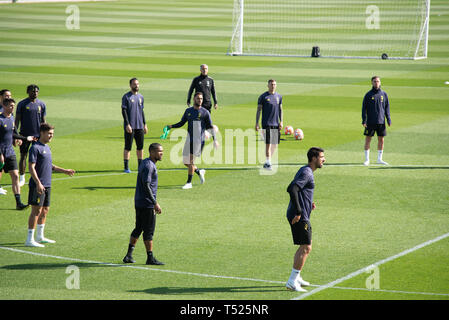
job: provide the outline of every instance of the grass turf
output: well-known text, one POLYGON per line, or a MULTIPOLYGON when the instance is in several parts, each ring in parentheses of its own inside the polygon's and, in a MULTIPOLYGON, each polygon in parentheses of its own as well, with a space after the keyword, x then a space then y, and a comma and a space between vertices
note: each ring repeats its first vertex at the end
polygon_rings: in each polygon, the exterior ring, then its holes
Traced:
MULTIPOLYGON (((54 164, 78 170, 73 179, 55 173, 46 235, 58 242, 41 249, 24 248, 28 211, 15 211, 12 190, 0 199, 0 269, 1 299, 187 299, 210 300, 255 299, 282 300, 297 298, 299 294, 286 291, 284 284, 290 273, 294 250, 285 214, 288 198, 285 189, 299 167, 306 162, 305 153, 309 147, 319 145, 326 150, 327 165, 315 173, 317 210, 312 213, 313 249, 302 275, 314 285, 324 285, 369 265, 449 232, 448 206, 449 202, 449 91, 444 82, 449 80, 448 7, 444 1, 432 1, 429 58, 421 61, 336 60, 224 56, 231 31, 232 2, 172 1, 160 5, 155 0, 78 3, 81 14, 81 30, 65 29, 65 4, 1 5, 0 87, 10 89, 17 100, 24 98, 26 85, 36 82, 41 88, 40 97, 48 106, 47 120, 56 126, 55 139, 51 144, 54 164), (203 164, 207 169, 206 184, 200 186, 196 176, 193 190, 180 190, 186 178, 186 169, 174 160, 179 141, 162 140, 165 151, 164 159, 159 164, 159 200, 164 212, 158 219, 155 237, 155 255, 167 265, 156 268, 146 267, 143 245, 140 241, 135 251, 136 264, 131 267, 120 267, 134 221, 133 199, 136 174, 122 174, 123 132, 119 107, 121 97, 128 89, 128 79, 134 76, 139 77, 150 131, 144 143, 157 142, 164 126, 178 121, 185 106, 187 90, 201 63, 207 63, 217 86, 220 109, 212 112, 214 122, 220 127, 224 146, 226 129, 253 129, 257 97, 266 89, 266 80, 274 76, 284 97, 285 125, 303 128, 306 138, 300 142, 284 136, 277 154, 281 165, 275 175, 260 175, 255 163, 236 163, 237 149, 232 147, 233 163, 203 164), (362 168, 363 140, 360 113, 363 94, 370 89, 369 79, 374 74, 379 75, 390 98, 393 126, 388 130, 384 158, 391 166, 362 168), (66 268, 69 264, 80 267, 80 290, 68 290, 66 268)), ((448 299, 449 242, 447 238, 379 267, 380 290, 366 290, 367 273, 313 295, 309 299, 448 299)), ((132 151, 131 169, 135 172, 138 163, 132 151)), ((9 177, 3 173, 2 185, 10 183, 9 177)), ((372 142, 372 162, 375 156, 376 139, 372 142)), ((225 162, 226 150, 222 149, 221 162, 225 162)), ((28 190, 25 186, 22 191, 25 200, 28 190)))

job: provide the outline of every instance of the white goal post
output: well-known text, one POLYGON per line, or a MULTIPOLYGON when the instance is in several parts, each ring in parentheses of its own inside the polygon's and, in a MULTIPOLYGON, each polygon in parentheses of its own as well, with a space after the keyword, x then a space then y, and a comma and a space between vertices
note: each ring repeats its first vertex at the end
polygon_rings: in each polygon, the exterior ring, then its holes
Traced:
POLYGON ((319 48, 319 56, 337 58, 374 58, 403 59, 422 59, 427 57, 429 28, 430 0, 234 0, 232 35, 227 55, 293 56, 298 57, 310 57, 314 46, 319 48))

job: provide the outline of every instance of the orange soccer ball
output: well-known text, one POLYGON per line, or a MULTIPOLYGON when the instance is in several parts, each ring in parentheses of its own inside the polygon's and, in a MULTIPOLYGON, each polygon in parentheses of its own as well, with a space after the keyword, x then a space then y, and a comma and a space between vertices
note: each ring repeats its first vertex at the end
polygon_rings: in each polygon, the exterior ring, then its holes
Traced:
POLYGON ((304 134, 302 130, 298 128, 299 129, 296 129, 294 133, 296 141, 297 140, 302 140, 304 138, 304 134))

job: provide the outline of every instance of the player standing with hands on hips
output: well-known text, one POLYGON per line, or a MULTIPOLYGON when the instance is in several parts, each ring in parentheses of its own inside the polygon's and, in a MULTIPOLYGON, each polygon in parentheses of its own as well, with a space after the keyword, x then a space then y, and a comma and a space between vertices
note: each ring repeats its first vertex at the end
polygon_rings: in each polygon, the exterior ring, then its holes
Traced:
POLYGON ((390 109, 389 100, 386 92, 381 89, 381 79, 377 76, 373 76, 371 80, 372 84, 372 89, 364 96, 362 108, 362 124, 364 128, 365 142, 364 151, 365 149, 365 158, 364 165, 368 166, 370 162, 369 157, 371 140, 376 132, 378 139, 378 153, 377 164, 389 165, 382 159, 384 144, 384 137, 387 135, 386 130, 385 119, 387 120, 388 126, 391 126, 390 109))
POLYGON ((313 172, 317 169, 322 167, 325 161, 324 150, 317 147, 311 147, 307 154, 308 160, 308 164, 300 168, 293 180, 288 186, 287 191, 290 196, 290 200, 287 211, 287 217, 291 230, 294 244, 299 246, 294 256, 294 262, 291 274, 286 284, 286 288, 293 291, 305 292, 307 291, 301 287, 310 285, 308 281, 303 280, 300 273, 312 248, 312 228, 310 222, 311 211, 315 209, 315 204, 313 201, 313 197, 315 185, 313 172))

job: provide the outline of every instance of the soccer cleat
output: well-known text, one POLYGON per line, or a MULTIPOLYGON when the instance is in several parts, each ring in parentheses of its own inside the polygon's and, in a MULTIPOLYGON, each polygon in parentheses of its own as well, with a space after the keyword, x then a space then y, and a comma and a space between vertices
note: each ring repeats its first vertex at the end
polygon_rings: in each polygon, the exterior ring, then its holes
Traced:
POLYGON ((44 238, 36 238, 36 242, 41 243, 39 244, 50 243, 57 243, 55 242, 57 241, 53 240, 43 237, 44 238))
POLYGON ((192 187, 192 183, 187 183, 181 188, 184 189, 191 189, 192 187))
POLYGON ((201 169, 200 171, 199 169, 199 173, 200 183, 203 184, 205 183, 205 175, 206 171, 205 169, 201 169))
POLYGON ((388 165, 390 165, 388 163, 380 159, 378 159, 377 162, 377 164, 388 165))
POLYGON ((288 290, 300 292, 307 292, 307 290, 303 289, 299 283, 295 282, 289 280, 286 284, 287 291, 288 290))
POLYGON ((272 169, 272 168, 271 164, 267 163, 266 162, 263 166, 264 169, 271 171, 272 169))
POLYGON ((135 260, 131 257, 133 256, 129 256, 127 255, 123 258, 123 262, 126 263, 135 263, 135 260))
POLYGON ((7 190, 2 188, 1 186, 0 189, 0 195, 6 195, 7 194, 7 190))
POLYGON ((365 166, 369 166, 370 162, 371 161, 367 160, 362 164, 365 166))
POLYGON ((146 265, 165 265, 164 263, 159 261, 153 256, 150 256, 147 258, 146 265))
POLYGON ((44 245, 37 242, 33 240, 29 241, 26 241, 25 246, 30 247, 45 247, 44 245))
POLYGON ((298 284, 301 286, 309 286, 310 284, 309 282, 304 280, 300 277, 297 277, 296 282, 298 284))
POLYGON ((22 210, 28 207, 30 205, 28 204, 19 203, 16 205, 16 209, 18 210, 22 210))
POLYGON ((20 175, 19 180, 19 186, 21 187, 25 185, 25 175, 20 175))
POLYGON ((124 169, 124 173, 131 173, 131 170, 129 169, 124 169))

